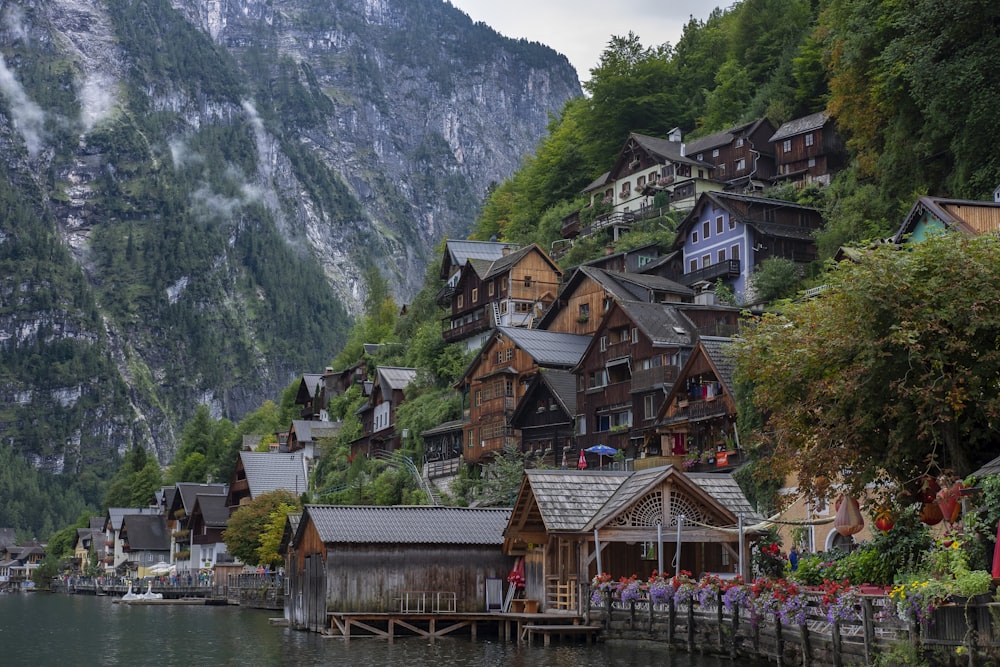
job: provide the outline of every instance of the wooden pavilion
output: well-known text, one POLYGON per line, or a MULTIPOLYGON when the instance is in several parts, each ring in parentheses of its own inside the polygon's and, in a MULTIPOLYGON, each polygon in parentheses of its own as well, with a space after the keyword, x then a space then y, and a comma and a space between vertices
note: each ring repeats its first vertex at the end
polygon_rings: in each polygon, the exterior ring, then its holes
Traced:
POLYGON ((761 519, 730 474, 708 473, 686 474, 672 465, 638 471, 527 470, 504 535, 504 553, 524 558, 525 598, 538 600, 542 611, 561 609, 582 612, 580 583, 589 582, 602 570, 615 578, 635 574, 645 579, 655 570, 671 573, 685 569, 697 576, 706 572, 736 575, 742 563, 744 577, 749 567, 749 549, 746 539, 741 540, 739 527, 757 524, 761 519))

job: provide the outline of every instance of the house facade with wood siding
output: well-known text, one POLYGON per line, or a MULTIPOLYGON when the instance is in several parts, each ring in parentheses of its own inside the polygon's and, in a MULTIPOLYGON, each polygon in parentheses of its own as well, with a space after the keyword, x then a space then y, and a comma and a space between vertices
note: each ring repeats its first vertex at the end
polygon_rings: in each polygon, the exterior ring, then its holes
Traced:
POLYGON ((835 173, 844 167, 846 156, 843 143, 835 127, 832 117, 826 112, 818 112, 782 124, 769 140, 774 149, 777 172, 774 177, 776 183, 787 182, 800 185, 812 184, 829 185, 835 173))
POLYGON ((767 188, 776 172, 774 149, 770 139, 775 132, 774 126, 765 117, 751 122, 741 124, 720 132, 687 142, 685 153, 695 159, 714 165, 713 179, 723 183, 727 190, 745 192, 767 188))
POLYGON ((955 231, 975 236, 984 235, 1000 236, 1000 202, 964 200, 925 196, 920 196, 911 208, 892 240, 897 244, 922 241, 930 235, 950 231, 955 231))
POLYGON ((288 583, 285 614, 292 627, 320 631, 328 629, 327 612, 397 612, 406 591, 442 594, 435 599, 454 600, 452 612, 486 612, 486 579, 506 578, 515 559, 502 553, 503 531, 509 520, 511 510, 433 506, 402 506, 394 507, 306 505, 290 538, 287 526, 282 552, 286 554, 286 576, 288 583))
POLYGON ((452 291, 439 302, 450 304, 450 315, 444 320, 443 337, 447 343, 464 342, 469 350, 481 347, 495 326, 530 327, 557 296, 562 272, 549 256, 536 245, 529 245, 493 261, 469 259, 452 291))
POLYGON ((388 453, 399 449, 401 445, 401 434, 396 431, 396 415, 399 407, 405 400, 405 388, 417 378, 417 369, 385 366, 378 366, 376 370, 375 378, 367 402, 356 411, 361 421, 362 433, 360 437, 351 442, 351 454, 369 457, 379 453, 388 453))
POLYGON ((474 359, 456 386, 464 395, 465 414, 463 455, 466 462, 474 464, 489 460, 506 446, 520 447, 520 434, 510 425, 510 420, 532 377, 542 368, 568 369, 576 365, 589 340, 589 336, 514 327, 498 327, 474 359))

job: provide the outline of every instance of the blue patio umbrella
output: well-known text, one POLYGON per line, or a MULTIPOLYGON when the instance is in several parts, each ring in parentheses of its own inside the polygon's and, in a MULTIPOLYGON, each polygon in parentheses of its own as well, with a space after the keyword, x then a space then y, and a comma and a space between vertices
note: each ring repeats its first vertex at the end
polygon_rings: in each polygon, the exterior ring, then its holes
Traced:
POLYGON ((585 451, 589 453, 598 454, 600 466, 603 467, 603 456, 614 456, 619 450, 603 444, 599 444, 586 449, 585 451))

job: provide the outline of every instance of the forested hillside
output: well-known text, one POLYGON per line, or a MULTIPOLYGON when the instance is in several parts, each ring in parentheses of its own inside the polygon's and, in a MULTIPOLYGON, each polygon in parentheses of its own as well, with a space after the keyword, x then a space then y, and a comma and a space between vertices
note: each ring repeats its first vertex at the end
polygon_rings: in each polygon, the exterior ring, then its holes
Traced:
POLYGON ((127 473, 145 474, 171 462, 181 442, 212 461, 188 469, 218 477, 232 463, 216 460, 231 445, 181 437, 200 406, 214 419, 236 422, 282 390, 303 368, 323 368, 341 347, 376 275, 401 300, 410 298, 441 236, 467 234, 488 184, 509 176, 545 130, 548 116, 581 91, 567 58, 539 44, 507 39, 440 0, 284 0, 221 3, 210 0, 10 0, 0 4, 0 153, 6 166, 0 196, 0 524, 37 538, 104 501, 111 476, 124 463, 127 473))
POLYGON ((917 193, 973 199, 988 198, 1000 182, 1000 154, 984 149, 1000 129, 1000 79, 992 75, 1000 62, 1000 6, 980 0, 893 2, 885 0, 744 0, 704 18, 691 18, 677 44, 643 45, 632 35, 613 38, 585 86, 588 97, 568 102, 535 152, 513 178, 500 185, 487 202, 474 237, 537 242, 545 249, 558 237, 562 216, 585 205, 578 192, 608 168, 630 132, 665 137, 670 128, 681 127, 687 140, 764 116, 775 125, 817 111, 828 109, 851 150, 852 165, 824 195, 827 228, 819 238, 822 253, 829 258, 841 244, 890 234, 917 193))

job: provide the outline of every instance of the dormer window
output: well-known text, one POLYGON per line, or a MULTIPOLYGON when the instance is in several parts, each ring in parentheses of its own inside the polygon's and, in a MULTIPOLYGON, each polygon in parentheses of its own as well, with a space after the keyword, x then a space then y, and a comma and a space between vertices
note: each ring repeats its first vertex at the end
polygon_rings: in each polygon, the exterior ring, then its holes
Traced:
POLYGON ((736 139, 736 141, 735 145, 738 149, 744 145, 744 138, 740 137, 736 139))

